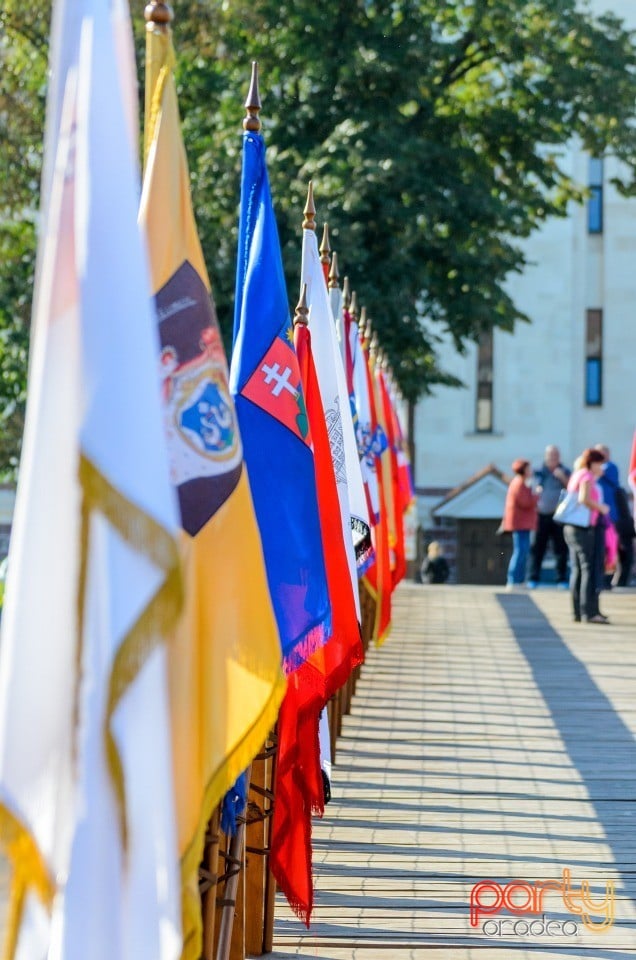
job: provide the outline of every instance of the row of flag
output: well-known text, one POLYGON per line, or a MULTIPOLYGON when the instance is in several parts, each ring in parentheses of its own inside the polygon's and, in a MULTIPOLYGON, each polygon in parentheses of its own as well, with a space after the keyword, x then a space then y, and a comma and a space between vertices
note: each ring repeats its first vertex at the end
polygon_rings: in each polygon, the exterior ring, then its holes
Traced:
POLYGON ((59 0, 54 5, 41 218, 27 412, 0 649, 0 837, 13 866, 6 957, 195 959, 201 954, 201 909, 197 878, 208 818, 250 763, 277 722, 279 743, 271 849, 272 870, 294 909, 308 924, 312 909, 311 816, 324 808, 318 724, 327 701, 362 660, 359 583, 362 577, 378 611, 372 632, 378 643, 389 633, 391 594, 406 570, 402 519, 413 495, 395 385, 334 284, 329 291, 317 245, 312 201, 303 228, 300 301, 291 322, 254 85, 250 93, 244 134, 233 350, 228 370, 195 223, 173 73, 171 28, 148 8, 144 172, 139 176, 134 56, 127 0, 59 0))

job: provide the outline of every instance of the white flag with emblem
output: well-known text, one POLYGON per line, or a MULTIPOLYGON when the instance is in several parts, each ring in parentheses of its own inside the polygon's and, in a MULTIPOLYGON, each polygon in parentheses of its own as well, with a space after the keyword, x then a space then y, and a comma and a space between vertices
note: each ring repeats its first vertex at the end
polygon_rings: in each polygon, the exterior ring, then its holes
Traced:
POLYGON ((360 333, 356 322, 352 322, 349 331, 353 371, 353 384, 357 413, 356 436, 364 481, 368 490, 371 519, 374 526, 378 523, 380 510, 378 481, 376 469, 376 459, 372 449, 373 437, 367 360, 360 339, 360 333))
POLYGON ((51 49, 52 97, 45 182, 42 244, 34 320, 27 417, 0 653, 0 832, 13 866, 13 888, 6 955, 33 960, 107 960, 177 960, 181 950, 178 870, 167 703, 165 642, 180 609, 176 506, 169 481, 157 377, 158 354, 143 247, 137 226, 138 176, 127 120, 136 91, 124 87, 134 70, 121 70, 121 0, 59 0, 53 13, 60 32, 51 49))
POLYGON ((303 229, 301 284, 306 284, 313 357, 327 426, 339 499, 343 532, 358 617, 360 613, 356 549, 370 541, 370 527, 342 358, 319 253, 315 229, 303 229))

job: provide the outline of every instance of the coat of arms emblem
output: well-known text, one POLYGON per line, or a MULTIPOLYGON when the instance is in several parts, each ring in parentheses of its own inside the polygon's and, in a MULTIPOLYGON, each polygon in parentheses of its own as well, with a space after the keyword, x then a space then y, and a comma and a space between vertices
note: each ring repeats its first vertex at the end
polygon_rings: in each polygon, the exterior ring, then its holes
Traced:
POLYGON ((183 529, 194 536, 205 525, 235 488, 242 470, 242 448, 233 400, 229 392, 227 365, 211 298, 200 277, 189 263, 185 262, 158 294, 156 298, 161 346, 161 376, 166 432, 172 480, 178 492, 183 529))

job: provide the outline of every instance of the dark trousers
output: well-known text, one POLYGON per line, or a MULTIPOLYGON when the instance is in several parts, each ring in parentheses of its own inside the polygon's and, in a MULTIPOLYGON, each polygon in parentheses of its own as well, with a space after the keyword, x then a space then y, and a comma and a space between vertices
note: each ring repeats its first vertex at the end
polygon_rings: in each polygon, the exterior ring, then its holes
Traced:
POLYGON ((570 525, 564 525, 564 538, 569 548, 571 569, 570 584, 574 616, 580 620, 581 616, 588 618, 599 615, 597 579, 596 531, 594 527, 581 528, 570 525))
POLYGON ((633 540, 631 534, 619 536, 618 561, 616 572, 612 581, 614 586, 627 586, 629 585, 634 558, 634 553, 633 540))
POLYGON ((563 526, 553 521, 553 515, 539 514, 537 528, 533 547, 531 553, 531 563, 529 580, 537 582, 540 580, 541 568, 548 543, 550 540, 556 560, 557 581, 562 582, 567 582, 567 571, 568 547, 564 538, 563 526))

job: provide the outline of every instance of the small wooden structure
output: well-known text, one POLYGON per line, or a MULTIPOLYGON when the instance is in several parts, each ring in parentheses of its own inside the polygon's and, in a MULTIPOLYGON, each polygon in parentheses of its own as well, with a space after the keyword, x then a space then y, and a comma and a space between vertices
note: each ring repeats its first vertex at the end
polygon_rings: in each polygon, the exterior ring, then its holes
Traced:
POLYGON ((456 536, 456 579, 459 584, 473 584, 496 585, 505 583, 507 568, 511 553, 511 537, 495 535, 503 514, 507 485, 505 476, 494 464, 489 464, 447 494, 442 501, 432 509, 433 518, 454 521, 456 536))

